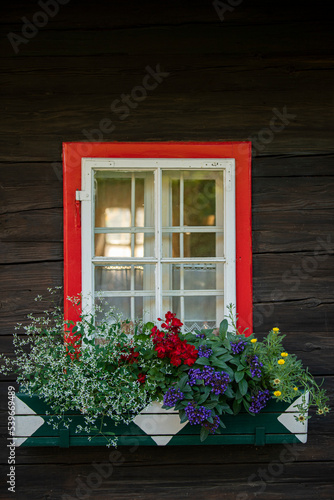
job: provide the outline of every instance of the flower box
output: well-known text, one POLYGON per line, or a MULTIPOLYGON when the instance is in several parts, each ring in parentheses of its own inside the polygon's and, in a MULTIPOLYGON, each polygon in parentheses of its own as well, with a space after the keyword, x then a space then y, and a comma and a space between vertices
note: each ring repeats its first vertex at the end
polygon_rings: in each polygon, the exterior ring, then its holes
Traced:
MULTIPOLYGON (((300 442, 305 443, 307 439, 307 420, 300 422, 295 419, 299 414, 295 406, 302 401, 300 396, 291 405, 271 399, 262 412, 254 416, 242 411, 237 415, 223 415, 222 419, 226 425, 226 429, 221 429, 221 434, 209 435, 204 442, 200 442, 200 425, 180 424, 178 412, 172 409, 166 410, 162 409, 160 403, 153 403, 139 414, 130 425, 115 425, 112 420, 106 418, 103 433, 114 433, 119 437, 118 444, 130 446, 142 445, 146 446, 197 445, 246 444, 259 445, 300 442)), ((79 412, 67 413, 64 421, 57 430, 46 422, 51 418, 51 410, 39 397, 17 393, 16 398, 15 441, 16 446, 28 446, 32 447, 53 446, 65 447, 76 446, 105 446, 106 438, 93 429, 90 433, 83 431, 76 434, 75 430, 78 424, 83 425, 83 416, 79 412)))

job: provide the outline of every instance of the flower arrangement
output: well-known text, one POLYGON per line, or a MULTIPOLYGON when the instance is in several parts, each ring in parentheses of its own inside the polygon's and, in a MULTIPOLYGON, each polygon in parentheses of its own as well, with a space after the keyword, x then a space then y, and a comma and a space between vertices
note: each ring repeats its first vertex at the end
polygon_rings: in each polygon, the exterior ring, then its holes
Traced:
POLYGON ((182 323, 173 313, 167 312, 164 320, 159 318, 160 325, 136 323, 122 320, 111 310, 96 324, 92 315, 82 314, 79 323, 64 322, 62 312, 58 309, 39 317, 30 316, 30 324, 25 327, 26 336, 14 335, 15 360, 0 356, 0 373, 7 374, 13 370, 17 372, 21 391, 31 395, 35 394, 44 399, 50 406, 54 415, 50 420, 54 427, 58 426, 67 411, 80 411, 84 418, 84 426, 78 426, 77 431, 94 429, 105 436, 109 445, 116 445, 116 437, 104 432, 104 419, 109 416, 116 424, 123 423, 128 424, 152 401, 161 401, 165 409, 173 408, 179 411, 181 423, 188 421, 190 425, 201 425, 200 437, 203 442, 209 434, 219 433, 225 426, 221 418, 225 414, 237 415, 243 407, 251 416, 259 413, 266 405, 270 398, 290 402, 300 395, 310 394, 309 402, 304 398, 298 408, 300 421, 306 420, 309 407, 316 406, 318 415, 329 412, 327 394, 318 386, 309 372, 294 355, 286 352, 282 344, 284 336, 275 328, 260 342, 252 335, 247 337, 238 330, 231 305, 228 319, 223 320, 218 329, 208 329, 182 334, 182 323))

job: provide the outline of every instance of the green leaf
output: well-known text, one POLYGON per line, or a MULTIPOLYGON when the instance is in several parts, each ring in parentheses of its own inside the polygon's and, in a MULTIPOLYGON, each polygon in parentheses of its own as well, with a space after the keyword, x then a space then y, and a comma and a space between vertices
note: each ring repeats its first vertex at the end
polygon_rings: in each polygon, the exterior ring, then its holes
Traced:
POLYGON ((208 358, 204 357, 201 357, 196 360, 196 364, 205 365, 209 365, 210 363, 208 362, 208 358))
POLYGON ((241 403, 239 401, 235 400, 234 399, 233 406, 233 413, 236 415, 240 412, 241 408, 241 403))
POLYGON ((222 368, 226 370, 228 369, 228 367, 225 362, 218 360, 220 361, 215 362, 214 365, 216 367, 222 368))
POLYGON ((154 327, 154 323, 152 322, 148 322, 144 324, 143 328, 143 332, 148 331, 152 331, 150 330, 154 327))
POLYGON ((237 371, 235 374, 235 380, 238 384, 244 377, 244 372, 242 371, 237 371))
POLYGON ((178 383, 178 386, 181 391, 185 388, 188 381, 188 376, 187 374, 183 376, 182 377, 178 383))
POLYGON ((226 336, 228 328, 228 322, 225 318, 220 324, 219 329, 219 334, 221 339, 224 340, 226 336))
POLYGON ((240 393, 243 397, 247 392, 248 388, 248 384, 246 380, 244 379, 243 379, 239 382, 238 386, 239 386, 240 393))
POLYGON ((228 361, 232 360, 233 356, 230 354, 223 354, 225 355, 218 356, 219 360, 224 362, 228 362, 228 361))
POLYGON ((180 423, 183 423, 187 421, 188 419, 187 415, 184 410, 179 410, 180 423))
POLYGON ((227 352, 227 349, 222 347, 214 347, 213 350, 214 354, 218 356, 224 354, 228 353, 227 352))
POLYGON ((207 386, 204 390, 200 397, 199 396, 198 403, 200 404, 204 402, 208 399, 209 395, 210 395, 211 387, 207 386))
POLYGON ((226 397, 231 399, 234 398, 235 395, 232 389, 228 386, 225 392, 225 395, 226 397))
POLYGON ((216 408, 218 403, 216 402, 218 401, 213 401, 209 403, 204 404, 206 405, 204 406, 208 409, 212 409, 216 408))
POLYGON ((200 436, 200 440, 201 442, 205 441, 209 434, 209 429, 205 428, 204 426, 201 427, 200 436))

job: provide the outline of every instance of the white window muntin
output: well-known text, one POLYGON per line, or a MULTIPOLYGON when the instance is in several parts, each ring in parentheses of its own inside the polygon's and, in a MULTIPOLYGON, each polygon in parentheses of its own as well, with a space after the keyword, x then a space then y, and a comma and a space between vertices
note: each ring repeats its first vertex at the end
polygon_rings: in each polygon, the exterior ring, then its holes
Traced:
MULTIPOLYGON (((162 311, 161 264, 205 264, 224 263, 224 284, 223 289, 225 310, 227 304, 236 302, 235 250, 235 159, 178 159, 125 158, 109 159, 84 158, 82 162, 82 189, 79 198, 82 202, 81 216, 82 220, 82 286, 83 308, 86 312, 92 310, 94 298, 94 270, 96 265, 109 264, 151 263, 156 265, 155 288, 154 292, 156 308, 155 316, 161 316, 167 311, 162 311), (166 258, 161 255, 162 207, 160 202, 162 198, 162 171, 169 170, 219 170, 224 172, 223 221, 224 235, 224 252, 222 257, 198 258, 166 258), (133 171, 152 171, 154 176, 155 215, 155 257, 128 258, 94 257, 94 170, 133 171)), ((222 291, 217 289, 213 291, 188 291, 186 295, 214 295, 222 291)), ((216 228, 217 222, 215 227, 207 226, 192 228, 186 225, 187 231, 209 232, 216 228)), ((164 232, 181 232, 182 228, 168 227, 163 227, 164 232)), ((168 296, 181 295, 180 291, 168 291, 168 296)), ((107 232, 108 228, 99 231, 107 232)), ((124 294, 118 291, 119 296, 124 294)), ((138 296, 143 293, 138 292, 138 296)))

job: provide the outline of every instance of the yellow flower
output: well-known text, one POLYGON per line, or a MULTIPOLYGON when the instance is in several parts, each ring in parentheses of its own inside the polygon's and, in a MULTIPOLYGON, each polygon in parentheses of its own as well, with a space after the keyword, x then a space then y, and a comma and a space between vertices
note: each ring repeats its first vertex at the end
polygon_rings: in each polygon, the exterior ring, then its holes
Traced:
POLYGON ((257 341, 256 337, 255 339, 254 337, 252 340, 251 338, 251 343, 255 344, 257 341))
POLYGON ((274 394, 277 398, 278 397, 281 395, 281 391, 278 391, 278 390, 274 392, 274 394))
POLYGON ((276 378, 277 379, 273 379, 275 380, 273 381, 275 385, 279 385, 280 383, 280 379, 276 378))
POLYGON ((278 364, 283 365, 285 362, 285 360, 283 359, 279 359, 278 362, 278 364))
POLYGON ((318 416, 319 415, 321 415, 325 412, 323 410, 319 408, 317 411, 318 416))
POLYGON ((279 328, 275 327, 271 330, 275 333, 278 333, 279 332, 279 328))
POLYGON ((302 415, 301 414, 298 418, 298 421, 303 422, 307 419, 302 415))
POLYGON ((294 391, 298 391, 298 388, 296 387, 293 388, 294 391))
POLYGON ((287 357, 288 355, 288 353, 286 352, 282 352, 281 355, 283 357, 287 357))

